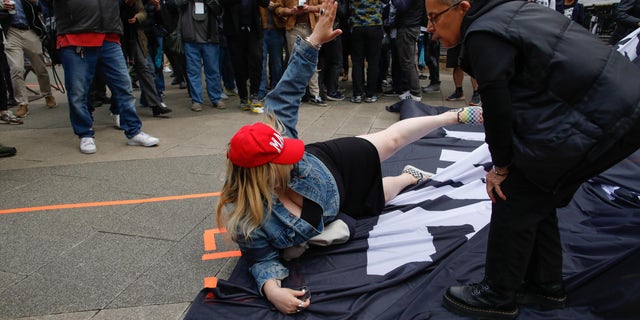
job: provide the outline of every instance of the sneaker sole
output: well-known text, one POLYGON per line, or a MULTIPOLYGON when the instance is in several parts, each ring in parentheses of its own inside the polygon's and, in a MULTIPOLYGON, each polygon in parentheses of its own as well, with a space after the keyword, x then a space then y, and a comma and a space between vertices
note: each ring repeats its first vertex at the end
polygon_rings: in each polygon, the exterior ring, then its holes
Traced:
POLYGON ((159 141, 154 143, 148 143, 146 144, 134 141, 127 141, 127 145, 132 146, 139 146, 150 147, 155 146, 159 144, 159 141))
POLYGON ((468 306, 458 301, 454 298, 445 293, 442 300, 442 303, 445 308, 450 311, 461 316, 483 319, 490 319, 509 320, 514 319, 519 315, 519 310, 517 307, 513 310, 506 311, 483 308, 468 306))
POLYGON ((447 98, 444 100, 449 101, 461 101, 465 100, 464 97, 460 97, 462 98, 447 98))
POLYGON ((346 98, 342 97, 344 98, 335 98, 328 96, 327 95, 327 100, 336 101, 342 101, 346 98))

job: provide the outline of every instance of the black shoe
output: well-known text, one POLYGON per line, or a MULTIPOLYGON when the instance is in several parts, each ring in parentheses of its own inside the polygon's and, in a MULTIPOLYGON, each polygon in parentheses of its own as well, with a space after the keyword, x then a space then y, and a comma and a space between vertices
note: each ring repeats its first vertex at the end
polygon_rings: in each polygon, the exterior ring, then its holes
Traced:
POLYGON ((566 300, 566 295, 563 284, 560 282, 554 282, 552 283, 537 284, 533 283, 525 283, 516 294, 516 302, 520 305, 537 307, 542 310, 548 310, 564 308, 566 300))
POLYGON ((175 77, 171 82, 171 85, 177 85, 181 83, 182 82, 179 78, 175 77))
POLYGON ((404 92, 398 92, 392 89, 390 89, 392 90, 384 91, 383 95, 386 96, 398 96, 404 92))
POLYGON ((367 103, 373 103, 377 101, 378 101, 378 96, 374 95, 370 96, 369 96, 364 99, 364 102, 367 103))
POLYGON ((362 96, 358 96, 360 95, 356 96, 352 96, 350 99, 351 102, 354 103, 362 103, 362 96))
POLYGON ((9 157, 14 156, 17 152, 16 148, 12 147, 7 147, 0 145, 0 157, 9 157))
POLYGON ((161 105, 161 106, 151 106, 153 114, 154 117, 158 117, 164 114, 166 114, 172 112, 172 109, 171 109, 165 105, 161 105))
POLYGON ((464 286, 453 286, 448 288, 443 298, 443 306, 450 311, 459 315, 473 318, 488 319, 514 319, 518 316, 519 310, 515 302, 515 294, 511 294, 498 292, 492 289, 485 280, 481 282, 464 286))
POLYGON ((181 81, 179 84, 179 89, 185 89, 187 88, 187 84, 186 81, 181 81))
POLYGON ((12 106, 16 106, 20 103, 14 98, 9 98, 7 101, 7 106, 14 107, 12 106))

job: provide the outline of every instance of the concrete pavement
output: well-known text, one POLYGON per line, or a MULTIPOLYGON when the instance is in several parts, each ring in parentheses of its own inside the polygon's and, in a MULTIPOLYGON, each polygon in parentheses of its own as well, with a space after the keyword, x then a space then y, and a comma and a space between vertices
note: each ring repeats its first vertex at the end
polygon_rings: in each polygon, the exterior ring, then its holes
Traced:
MULTIPOLYGON (((18 154, 10 158, 0 158, 0 319, 182 319, 192 300, 203 286, 203 278, 212 277, 227 278, 235 265, 236 258, 202 259, 207 251, 223 252, 237 250, 233 243, 217 235, 213 248, 203 242, 205 232, 216 229, 214 214, 217 198, 214 193, 221 189, 226 146, 231 136, 240 126, 261 120, 262 116, 239 110, 237 96, 225 101, 228 109, 218 110, 206 104, 203 112, 192 112, 187 92, 170 85, 171 78, 167 75, 166 103, 175 111, 167 118, 153 118, 149 108, 138 108, 144 131, 159 138, 160 145, 150 148, 127 146, 123 132, 114 128, 106 105, 94 112, 97 153, 90 155, 80 153, 78 139, 70 128, 66 95, 55 91, 58 108, 46 110, 43 98, 32 102, 24 125, 0 125, 0 143, 18 148, 18 154)), ((310 142, 379 131, 398 120, 398 115, 383 108, 398 101, 396 97, 383 97, 376 103, 353 104, 347 100, 351 95, 351 81, 341 83, 345 88, 345 101, 329 101, 327 108, 302 103, 298 127, 301 139, 310 142)), ((463 107, 467 102, 448 102, 443 99, 454 90, 450 70, 441 69, 442 93, 423 95, 423 104, 463 107)), ((464 88, 468 100, 471 95, 470 80, 465 76, 464 88)), ((26 79, 29 85, 37 88, 37 80, 31 75, 26 79)))

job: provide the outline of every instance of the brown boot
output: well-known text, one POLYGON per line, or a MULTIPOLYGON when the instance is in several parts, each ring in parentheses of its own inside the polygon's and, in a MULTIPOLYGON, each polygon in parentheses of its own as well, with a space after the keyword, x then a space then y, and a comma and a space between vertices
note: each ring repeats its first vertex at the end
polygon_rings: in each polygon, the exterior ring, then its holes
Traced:
POLYGON ((28 115, 28 108, 26 103, 20 103, 16 112, 15 111, 15 116, 19 118, 20 118, 24 117, 28 115))
POLYGON ((57 106, 57 104, 54 96, 52 95, 48 95, 45 97, 46 103, 46 107, 49 108, 56 108, 57 106))

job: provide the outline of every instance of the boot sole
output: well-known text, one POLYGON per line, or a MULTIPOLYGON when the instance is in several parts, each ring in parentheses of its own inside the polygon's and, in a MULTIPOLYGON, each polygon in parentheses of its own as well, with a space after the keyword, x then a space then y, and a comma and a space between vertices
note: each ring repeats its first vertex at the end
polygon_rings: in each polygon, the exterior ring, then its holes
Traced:
POLYGON ((450 311, 456 314, 461 316, 472 317, 480 319, 495 319, 499 320, 508 319, 508 320, 515 319, 518 315, 520 310, 516 307, 515 309, 509 311, 505 311, 492 309, 488 309, 468 306, 458 301, 454 298, 445 293, 442 301, 445 308, 450 311))
POLYGON ((530 294, 525 295, 516 295, 516 302, 520 305, 537 308, 537 309, 545 311, 557 309, 561 309, 565 307, 566 296, 560 297, 555 297, 542 295, 530 294))

